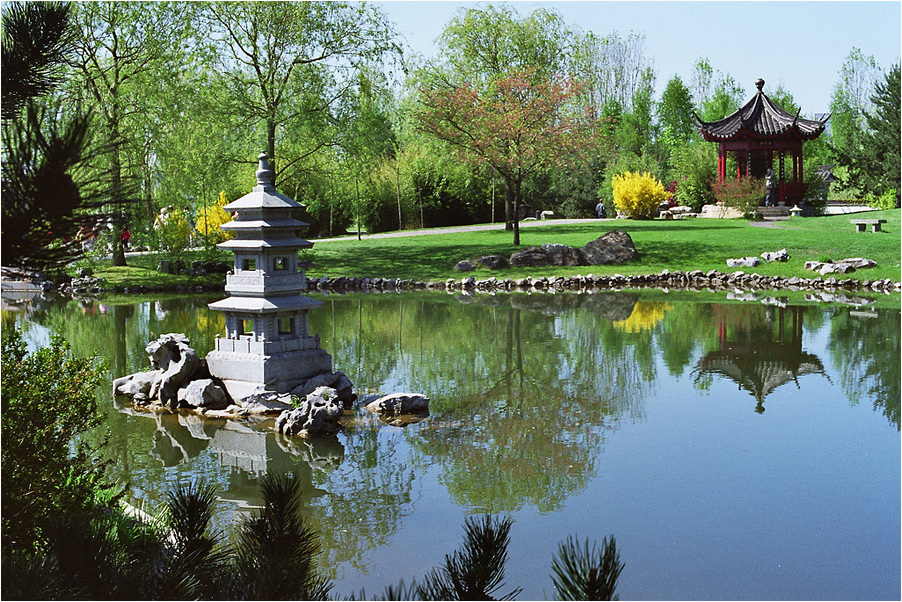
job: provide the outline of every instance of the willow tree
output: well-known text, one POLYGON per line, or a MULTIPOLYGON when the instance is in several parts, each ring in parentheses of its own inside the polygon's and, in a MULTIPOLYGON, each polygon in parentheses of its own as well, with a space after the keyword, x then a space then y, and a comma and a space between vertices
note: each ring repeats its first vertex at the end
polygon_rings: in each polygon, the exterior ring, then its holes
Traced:
POLYGON ((211 38, 217 48, 218 66, 227 82, 228 96, 222 99, 224 107, 250 127, 261 129, 266 139, 262 141, 277 179, 282 179, 301 162, 324 147, 336 143, 331 115, 337 102, 352 93, 358 67, 390 58, 399 51, 391 27, 380 12, 362 3, 336 2, 211 2, 204 9, 205 19, 212 32, 211 38))
MULTIPOLYGON (((72 81, 71 92, 78 101, 88 104, 98 113, 108 145, 109 187, 111 201, 120 217, 132 194, 126 184, 130 170, 123 160, 123 146, 129 144, 144 144, 145 140, 132 134, 136 122, 144 120, 148 112, 144 101, 151 86, 166 86, 190 33, 190 12, 193 8, 183 3, 159 2, 88 2, 74 4, 73 17, 77 28, 76 57, 70 62, 77 75, 72 81)), ((122 243, 117 235, 114 239, 113 265, 126 265, 122 243)))

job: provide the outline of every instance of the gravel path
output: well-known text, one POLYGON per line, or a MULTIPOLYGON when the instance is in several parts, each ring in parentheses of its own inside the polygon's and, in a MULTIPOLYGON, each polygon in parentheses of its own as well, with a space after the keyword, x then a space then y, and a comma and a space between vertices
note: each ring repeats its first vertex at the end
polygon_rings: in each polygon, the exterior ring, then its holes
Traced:
MULTIPOLYGON (((370 239, 391 238, 440 234, 447 234, 459 232, 494 230, 504 230, 504 223, 495 223, 493 224, 481 224, 441 228, 435 228, 416 230, 409 230, 372 234, 363 234, 361 239, 370 239)), ((612 218, 605 219, 591 218, 581 219, 563 219, 531 220, 520 222, 520 229, 524 228, 547 225, 583 224, 610 221, 616 221, 612 218)), ((356 239, 356 233, 347 236, 315 239, 311 239, 311 242, 325 242, 356 239)))

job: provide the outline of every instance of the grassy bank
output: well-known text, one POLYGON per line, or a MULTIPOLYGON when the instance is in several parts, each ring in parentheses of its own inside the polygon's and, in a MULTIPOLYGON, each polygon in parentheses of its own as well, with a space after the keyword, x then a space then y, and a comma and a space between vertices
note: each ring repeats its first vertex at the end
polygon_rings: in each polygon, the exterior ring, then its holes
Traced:
MULTIPOLYGON (((688 271, 693 270, 730 272, 725 260, 786 248, 790 256, 789 262, 766 264, 745 271, 780 277, 810 277, 818 275, 804 269, 805 261, 864 257, 877 261, 877 267, 837 278, 902 280, 900 265, 900 236, 902 221, 900 209, 868 213, 867 218, 887 219, 883 233, 856 232, 847 215, 812 218, 796 218, 785 222, 755 223, 739 220, 695 219, 676 221, 640 221, 634 220, 588 221, 578 224, 538 226, 521 229, 521 247, 511 245, 512 233, 501 230, 462 232, 393 238, 353 238, 317 242, 308 255, 314 262, 307 272, 310 277, 331 276, 400 278, 427 281, 463 277, 452 268, 458 261, 491 254, 507 256, 520 249, 548 242, 579 247, 611 230, 622 229, 629 233, 641 255, 640 262, 616 266, 599 266, 520 268, 493 271, 483 268, 467 273, 477 278, 489 277, 564 276, 592 273, 596 275, 661 273, 664 269, 688 271)), ((169 286, 221 281, 222 275, 195 277, 162 274, 154 270, 155 260, 151 257, 134 257, 127 268, 98 267, 95 274, 114 286, 169 286)))
POLYGON ((453 267, 458 261, 490 254, 509 255, 519 249, 544 243, 558 243, 579 247, 611 230, 622 229, 629 233, 641 255, 641 260, 627 265, 529 268, 511 268, 495 272, 484 268, 468 273, 478 277, 563 276, 592 273, 598 275, 659 273, 663 270, 716 270, 729 272, 725 259, 757 255, 786 248, 791 256, 788 262, 762 265, 752 271, 771 276, 792 277, 812 277, 813 273, 804 269, 805 261, 865 257, 877 261, 877 267, 848 275, 860 279, 900 279, 900 210, 888 210, 867 214, 869 218, 887 219, 883 233, 856 233, 848 215, 813 218, 798 218, 784 222, 754 223, 743 220, 693 219, 677 221, 640 221, 634 220, 588 221, 584 224, 540 226, 521 229, 521 247, 511 245, 512 233, 501 230, 467 232, 399 238, 329 241, 317 243, 312 251, 314 265, 307 271, 310 276, 358 276, 436 280, 462 277, 453 267))

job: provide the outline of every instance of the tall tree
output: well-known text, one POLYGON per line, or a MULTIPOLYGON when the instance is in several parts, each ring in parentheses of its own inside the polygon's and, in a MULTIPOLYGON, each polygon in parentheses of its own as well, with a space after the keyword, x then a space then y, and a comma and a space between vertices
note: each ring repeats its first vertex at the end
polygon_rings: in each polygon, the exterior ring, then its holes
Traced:
POLYGON ((900 89, 900 67, 897 63, 887 73, 883 80, 878 82, 870 99, 873 109, 865 113, 865 128, 859 143, 838 152, 839 162, 848 168, 850 184, 868 194, 878 196, 890 191, 895 191, 896 206, 899 206, 900 183, 900 155, 900 126, 900 97, 902 93, 900 89))
POLYGON ((206 20, 213 30, 213 39, 220 48, 219 67, 229 83, 229 95, 223 106, 241 117, 248 126, 262 128, 265 138, 259 142, 264 144, 277 179, 285 177, 301 162, 326 145, 335 143, 334 134, 329 128, 330 114, 338 100, 350 94, 358 67, 390 58, 399 51, 391 28, 381 13, 363 3, 335 2, 212 2, 205 7, 206 20), (286 134, 302 128, 310 138, 303 144, 291 149, 291 156, 283 156, 287 146, 286 134))
MULTIPOLYGON (((443 64, 432 64, 427 66, 421 87, 438 94, 479 90, 486 94, 496 80, 529 77, 533 83, 546 87, 553 78, 566 77, 570 72, 568 43, 574 36, 557 13, 539 9, 524 18, 507 6, 499 7, 489 5, 485 8, 474 8, 461 11, 447 26, 440 39, 440 54, 443 64)), ((515 231, 515 239, 519 239, 514 201, 517 196, 508 188, 505 198, 505 228, 515 231)))
POLYGON ((599 117, 604 106, 613 100, 627 111, 632 110, 635 101, 641 102, 641 98, 636 98, 644 93, 649 77, 654 78, 654 74, 649 61, 645 56, 644 51, 645 40, 644 35, 632 32, 623 39, 616 31, 605 37, 598 37, 590 32, 583 35, 574 35, 573 50, 573 66, 572 71, 587 82, 584 95, 594 117, 599 117))
POLYGON ((534 72, 512 72, 509 76, 497 79, 481 87, 466 84, 452 87, 425 88, 421 90, 420 128, 449 143, 466 157, 489 165, 504 181, 506 199, 513 207, 515 217, 513 221, 514 245, 520 245, 518 216, 525 180, 553 166, 562 168, 579 159, 586 160, 593 138, 592 122, 572 109, 572 102, 579 90, 579 84, 564 78, 537 80, 534 72))
MULTIPOLYGON (((866 55, 858 48, 852 48, 839 70, 839 79, 834 86, 830 104, 830 145, 837 156, 855 153, 861 142, 866 129, 865 112, 871 110, 871 97, 881 73, 874 57, 866 55)), ((848 189, 853 186, 853 180, 839 173, 840 186, 848 189)))
MULTIPOLYGON (((133 199, 128 180, 135 174, 124 161, 123 144, 144 144, 133 136, 134 122, 147 112, 141 100, 148 86, 166 85, 171 75, 173 61, 189 36, 191 20, 189 16, 192 7, 183 3, 93 2, 75 4, 74 17, 77 28, 77 56, 71 63, 79 75, 78 85, 86 96, 83 100, 90 103, 100 115, 105 137, 109 144, 110 199, 117 212, 117 233, 126 204, 133 199)), ((119 236, 114 236, 113 265, 126 265, 124 252, 119 236)))

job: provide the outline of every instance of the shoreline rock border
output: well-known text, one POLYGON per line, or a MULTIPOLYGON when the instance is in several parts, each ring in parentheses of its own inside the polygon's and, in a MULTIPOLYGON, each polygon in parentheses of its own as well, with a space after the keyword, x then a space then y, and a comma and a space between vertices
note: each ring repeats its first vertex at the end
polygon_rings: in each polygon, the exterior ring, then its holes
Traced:
POLYGON ((665 269, 659 274, 598 276, 591 274, 587 275, 513 278, 499 279, 495 277, 477 279, 472 276, 441 281, 420 281, 414 280, 358 277, 331 277, 308 278, 308 292, 397 292, 409 290, 463 291, 482 292, 535 292, 553 290, 618 290, 630 288, 648 288, 688 290, 746 290, 750 291, 771 290, 815 291, 826 290, 865 291, 887 294, 902 292, 902 284, 889 279, 838 279, 834 277, 820 278, 780 277, 735 271, 728 273, 715 270, 672 271, 665 269))
MULTIPOLYGON (((627 288, 649 288, 691 290, 705 290, 713 288, 752 290, 827 290, 868 291, 886 294, 902 292, 902 283, 887 279, 826 278, 816 277, 809 278, 769 276, 741 271, 725 272, 714 270, 671 271, 666 269, 656 274, 646 274, 597 276, 592 274, 568 276, 532 276, 521 278, 492 278, 478 279, 473 276, 435 281, 423 281, 408 279, 337 276, 308 277, 308 292, 370 292, 377 293, 416 290, 469 290, 479 292, 512 291, 526 291, 535 292, 552 289, 581 290, 617 290, 627 288)), ((161 286, 103 287, 101 281, 61 290, 52 286, 43 288, 45 294, 59 294, 76 297, 98 297, 105 294, 116 293, 133 294, 222 292, 224 284, 161 286)))

